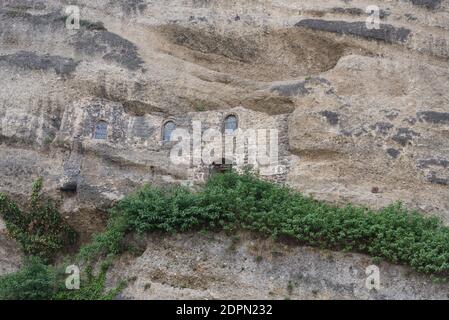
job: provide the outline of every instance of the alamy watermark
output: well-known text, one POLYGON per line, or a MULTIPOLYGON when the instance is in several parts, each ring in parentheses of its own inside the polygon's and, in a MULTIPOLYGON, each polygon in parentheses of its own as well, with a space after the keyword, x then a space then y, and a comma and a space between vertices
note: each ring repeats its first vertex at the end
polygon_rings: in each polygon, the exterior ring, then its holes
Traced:
POLYGON ((366 20, 366 28, 370 30, 375 29, 377 30, 380 29, 380 8, 376 5, 371 5, 366 8, 365 12, 369 15, 367 19, 366 20))
POLYGON ((65 273, 70 275, 66 278, 65 285, 67 290, 79 290, 80 288, 80 270, 78 266, 74 265, 69 265, 66 269, 65 273))
POLYGON ((192 132, 183 128, 178 128, 173 131, 170 137, 170 141, 177 142, 172 148, 170 152, 170 161, 176 165, 191 165, 195 166, 204 165, 231 165, 242 166, 249 165, 255 168, 264 167, 272 171, 272 174, 282 174, 284 169, 279 163, 279 134, 277 129, 248 129, 244 130, 240 128, 222 132, 216 128, 212 128, 202 131, 202 125, 201 121, 192 121, 192 132))
POLYGON ((380 270, 378 266, 374 265, 371 265, 366 268, 365 273, 367 276, 365 284, 366 288, 370 291, 374 289, 378 291, 380 290, 380 270))
POLYGON ((74 5, 70 5, 65 8, 65 12, 67 16, 65 23, 66 23, 66 28, 70 30, 79 30, 80 28, 80 9, 79 7, 74 5))

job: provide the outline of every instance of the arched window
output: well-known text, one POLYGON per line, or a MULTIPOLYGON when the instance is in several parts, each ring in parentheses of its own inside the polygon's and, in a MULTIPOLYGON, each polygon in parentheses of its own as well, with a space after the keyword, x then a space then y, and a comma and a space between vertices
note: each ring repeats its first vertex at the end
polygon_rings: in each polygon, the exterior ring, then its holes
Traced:
POLYGON ((94 139, 99 139, 103 140, 107 139, 108 127, 108 123, 105 121, 98 121, 95 126, 94 135, 94 139))
POLYGON ((176 128, 176 124, 173 121, 169 121, 165 123, 163 127, 163 141, 170 141, 170 140, 172 133, 176 128))
POLYGON ((230 115, 226 117, 224 121, 224 131, 226 134, 230 134, 234 133, 235 129, 236 131, 238 127, 238 123, 237 118, 235 115, 230 115))

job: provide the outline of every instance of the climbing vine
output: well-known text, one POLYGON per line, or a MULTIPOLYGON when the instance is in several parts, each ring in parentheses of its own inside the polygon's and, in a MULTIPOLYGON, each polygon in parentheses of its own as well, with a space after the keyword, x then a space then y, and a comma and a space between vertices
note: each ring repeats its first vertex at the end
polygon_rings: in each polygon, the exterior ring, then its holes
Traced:
POLYGON ((22 210, 4 194, 0 194, 0 215, 4 220, 9 233, 21 246, 25 254, 38 257, 45 261, 49 262, 53 260, 57 252, 66 246, 74 244, 77 238, 77 234, 73 228, 68 225, 66 221, 62 218, 52 201, 43 197, 42 192, 43 179, 39 178, 34 183, 32 187, 32 191, 28 205, 22 210))

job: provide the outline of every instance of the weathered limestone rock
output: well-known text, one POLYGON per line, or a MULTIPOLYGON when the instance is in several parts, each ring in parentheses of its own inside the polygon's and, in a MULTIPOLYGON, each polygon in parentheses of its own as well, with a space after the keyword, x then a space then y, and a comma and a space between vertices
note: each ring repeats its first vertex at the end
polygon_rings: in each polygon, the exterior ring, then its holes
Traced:
POLYGON ((188 183, 200 181, 208 167, 181 166, 171 163, 169 156, 174 144, 162 141, 162 127, 168 120, 191 133, 193 121, 201 121, 205 129, 223 130, 223 120, 232 113, 239 119, 239 129, 279 130, 279 170, 274 170, 270 178, 322 199, 341 203, 349 201, 368 206, 378 207, 400 200, 408 206, 429 214, 437 214, 449 223, 449 139, 449 1, 373 1, 380 8, 381 30, 366 29, 365 1, 245 1, 118 0, 71 1, 81 9, 81 29, 66 29, 65 1, 14 0, 0 3, 0 190, 21 199, 28 195, 32 181, 39 176, 44 176, 46 189, 58 202, 65 215, 79 230, 100 230, 104 218, 94 216, 96 211, 103 210, 142 184, 188 183), (107 121, 107 140, 93 140, 96 123, 107 121))
POLYGON ((147 249, 139 258, 123 257, 109 276, 111 286, 119 278, 133 280, 120 296, 123 299, 279 299, 375 299, 379 300, 392 299, 447 299, 448 284, 437 284, 405 267, 391 265, 384 262, 378 264, 380 276, 380 290, 369 290, 366 286, 366 269, 373 264, 372 259, 364 255, 336 252, 276 243, 271 240, 259 239, 246 234, 239 234, 239 241, 221 234, 209 235, 188 234, 168 237, 150 236, 146 239, 147 249))
POLYGON ((46 55, 40 56, 35 53, 31 52, 24 51, 20 51, 10 55, 4 55, 0 57, 0 63, 5 62, 3 63, 9 64, 22 69, 35 70, 44 70, 53 69, 59 75, 64 75, 69 74, 76 69, 77 63, 72 60, 74 59, 67 59, 62 57, 46 55))
POLYGON ((303 108, 297 108, 290 118, 290 144, 293 152, 300 156, 299 167, 292 166, 290 182, 305 191, 327 198, 332 194, 335 200, 353 201, 374 206, 383 206, 395 199, 399 199, 416 208, 426 211, 447 212, 448 206, 444 200, 448 175, 446 163, 448 146, 446 137, 447 126, 444 97, 449 73, 446 68, 423 66, 405 58, 399 63, 392 60, 358 56, 343 57, 335 68, 323 75, 331 84, 323 88, 317 87, 314 93, 302 99, 303 108), (378 194, 371 194, 372 187, 377 187, 382 191, 378 194), (364 78, 363 82, 353 82, 356 77, 364 78), (320 170, 321 178, 316 177, 315 170, 320 170), (430 91, 433 95, 425 94, 430 91), (316 183, 319 187, 312 187, 316 183))

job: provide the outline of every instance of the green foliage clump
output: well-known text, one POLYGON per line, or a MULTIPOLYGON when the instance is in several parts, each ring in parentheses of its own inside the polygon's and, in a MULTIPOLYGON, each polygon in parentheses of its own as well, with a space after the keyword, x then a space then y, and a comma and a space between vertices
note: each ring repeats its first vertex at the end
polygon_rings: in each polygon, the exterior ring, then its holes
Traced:
POLYGON ((80 290, 67 290, 61 281, 59 289, 54 295, 53 299, 58 300, 112 300, 122 289, 124 284, 120 283, 117 287, 110 290, 105 290, 107 273, 111 264, 109 261, 101 262, 99 273, 95 274, 91 265, 86 266, 85 275, 80 282, 80 290))
POLYGON ((162 189, 146 186, 121 201, 111 210, 107 230, 96 236, 92 242, 81 249, 78 257, 81 262, 87 262, 80 290, 66 290, 65 285, 65 274, 57 268, 45 264, 68 240, 72 231, 63 221, 52 204, 41 197, 42 180, 38 180, 34 185, 28 212, 24 213, 4 195, 0 194, 0 212, 10 233, 18 240, 27 254, 38 256, 27 259, 23 267, 18 272, 0 277, 0 299, 53 299, 90 300, 111 299, 118 294, 123 284, 110 291, 105 290, 106 274, 113 256, 127 249, 125 238, 129 234, 145 234, 150 232, 225 231, 231 232, 239 229, 252 231, 275 238, 296 240, 298 244, 303 244, 325 248, 366 253, 378 260, 384 259, 391 262, 406 264, 418 271, 438 277, 447 275, 449 271, 449 229, 439 219, 425 217, 414 211, 410 212, 399 203, 377 211, 350 205, 340 207, 312 199, 290 189, 264 181, 249 173, 239 175, 233 172, 214 175, 200 192, 192 192, 185 188, 162 189), (101 265, 96 275, 93 268, 99 257, 108 257, 101 265))
MULTIPOLYGON (((107 31, 106 27, 105 27, 103 22, 100 21, 94 22, 88 20, 80 19, 79 22, 80 27, 92 31, 107 31)), ((60 17, 55 21, 60 22, 67 23, 67 20, 69 24, 73 24, 75 20, 68 21, 70 17, 66 15, 64 15, 60 17)))
POLYGON ((92 267, 88 266, 80 282, 80 289, 76 290, 68 290, 65 285, 65 280, 68 275, 65 272, 65 268, 59 267, 53 267, 46 264, 40 258, 31 256, 27 258, 19 271, 0 277, 0 300, 112 300, 121 290, 124 284, 120 284, 116 288, 109 290, 105 290, 106 275, 111 263, 102 263, 98 274, 94 273, 92 267))
MULTIPOLYGON (((65 280, 68 276, 65 272, 64 264, 54 267, 48 264, 52 261, 58 251, 67 245, 73 244, 76 240, 77 234, 62 218, 51 201, 42 197, 42 179, 38 179, 33 185, 33 189, 27 212, 21 211, 16 204, 4 194, 0 194, 0 216, 4 219, 8 231, 18 242, 27 256, 21 269, 17 272, 0 277, 0 300, 6 300, 10 299, 19 300, 108 300, 116 296, 122 288, 122 283, 117 288, 107 291, 105 289, 106 274, 111 264, 110 259, 100 264, 99 270, 96 275, 93 270, 93 264, 87 264, 85 271, 82 275, 79 290, 68 290, 65 285, 65 280)), ((109 228, 107 232, 112 233, 114 228, 109 228)))
POLYGON ((26 255, 36 256, 41 258, 46 261, 51 261, 59 250, 65 246, 75 243, 77 236, 76 232, 65 222, 51 201, 43 198, 41 193, 42 187, 42 179, 38 179, 33 185, 32 195, 26 212, 20 210, 16 203, 12 202, 5 194, 0 194, 0 215, 4 220, 8 231, 11 236, 18 241, 26 255))
POLYGON ((80 260, 83 260, 88 263, 95 263, 96 258, 103 255, 115 255, 124 251, 125 245, 123 241, 122 241, 125 234, 129 228, 128 227, 127 222, 123 216, 117 215, 117 212, 112 211, 112 214, 108 222, 108 225, 105 232, 99 234, 94 237, 92 242, 85 245, 80 249, 78 256, 80 260))
POLYGON ((53 295, 55 289, 56 277, 55 270, 50 266, 45 265, 38 257, 28 257, 25 261, 21 269, 17 272, 0 277, 0 300, 43 300, 50 299, 53 295))
POLYGON ((65 280, 67 276, 62 270, 45 264, 40 258, 34 257, 28 257, 19 271, 0 277, 0 300, 111 300, 123 289, 123 283, 120 283, 117 287, 110 290, 106 290, 106 276, 109 266, 103 264, 98 274, 94 274, 91 268, 87 268, 86 275, 81 278, 79 289, 70 290, 65 287, 65 280))
POLYGON ((341 207, 318 201, 286 188, 262 180, 248 173, 241 175, 232 172, 213 176, 202 191, 194 193, 184 188, 177 188, 166 190, 145 186, 134 194, 120 201, 113 210, 107 231, 97 236, 93 243, 81 252, 86 256, 93 256, 111 253, 118 253, 124 248, 123 239, 127 233, 144 233, 158 231, 173 233, 197 230, 225 230, 229 231, 240 229, 253 231, 276 238, 295 239, 298 243, 325 248, 361 252, 396 263, 408 264, 418 271, 430 274, 447 274, 449 270, 449 228, 445 227, 439 219, 425 217, 416 212, 409 212, 399 203, 377 211, 350 205, 341 207))

